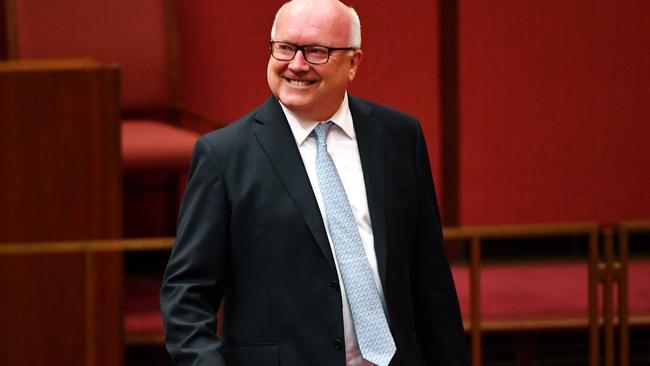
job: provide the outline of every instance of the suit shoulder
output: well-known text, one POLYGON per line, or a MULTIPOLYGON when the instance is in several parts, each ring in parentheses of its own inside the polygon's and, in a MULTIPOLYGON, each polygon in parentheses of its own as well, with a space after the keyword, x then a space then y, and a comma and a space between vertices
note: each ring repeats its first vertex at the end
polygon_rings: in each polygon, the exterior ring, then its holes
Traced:
POLYGON ((368 115, 374 123, 379 123, 391 133, 402 135, 412 136, 413 132, 417 134, 419 130, 421 130, 420 124, 416 117, 403 112, 388 106, 383 105, 370 101, 354 97, 350 97, 351 105, 351 109, 359 111, 368 115))
POLYGON ((367 100, 355 97, 350 97, 351 105, 355 106, 362 111, 366 111, 372 114, 372 118, 391 125, 394 124, 398 127, 400 126, 404 127, 410 125, 411 128, 419 123, 418 122, 417 118, 411 115, 398 110, 394 108, 367 100))
POLYGON ((261 107, 257 107, 245 115, 223 127, 209 132, 201 136, 200 140, 210 146, 211 149, 221 155, 228 155, 249 145, 252 134, 251 132, 255 123, 255 115, 261 107))
POLYGON ((253 117, 256 110, 253 110, 235 121, 221 128, 206 133, 200 138, 211 144, 223 145, 227 145, 240 140, 243 136, 247 135, 250 130, 251 126, 254 121, 253 117))

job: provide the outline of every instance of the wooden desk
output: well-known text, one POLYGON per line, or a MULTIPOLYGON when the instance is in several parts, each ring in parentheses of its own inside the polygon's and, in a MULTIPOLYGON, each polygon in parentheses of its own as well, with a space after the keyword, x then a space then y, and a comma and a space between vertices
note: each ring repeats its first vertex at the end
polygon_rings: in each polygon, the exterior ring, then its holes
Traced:
POLYGON ((119 103, 119 70, 115 67, 103 66, 91 60, 59 60, 55 61, 26 61, 0 62, 0 172, 0 242, 75 240, 118 238, 122 233, 122 184, 120 146, 119 103))
POLYGON ((122 233, 122 196, 119 111, 119 70, 113 66, 104 66, 90 60, 0 62, 0 365, 68 365, 118 366, 123 364, 122 290, 123 280, 122 254, 114 251, 95 252, 80 247, 73 251, 59 251, 60 243, 52 243, 36 250, 28 242, 36 242, 119 238, 122 233))

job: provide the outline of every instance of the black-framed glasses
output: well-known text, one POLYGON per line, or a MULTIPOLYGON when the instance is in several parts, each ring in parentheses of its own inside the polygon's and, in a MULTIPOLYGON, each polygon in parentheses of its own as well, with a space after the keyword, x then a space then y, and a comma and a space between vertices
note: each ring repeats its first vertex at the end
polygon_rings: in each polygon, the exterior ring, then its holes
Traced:
POLYGON ((271 56, 280 61, 289 61, 293 60, 296 54, 300 49, 306 62, 313 64, 324 64, 328 62, 332 51, 352 51, 357 49, 353 47, 348 47, 338 48, 313 45, 298 45, 286 42, 270 41, 271 56))

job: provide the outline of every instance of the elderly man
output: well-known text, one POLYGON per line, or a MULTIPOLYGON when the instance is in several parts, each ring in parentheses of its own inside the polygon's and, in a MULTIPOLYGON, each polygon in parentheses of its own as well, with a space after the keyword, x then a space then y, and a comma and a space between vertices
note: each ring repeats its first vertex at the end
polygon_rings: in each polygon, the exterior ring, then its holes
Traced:
POLYGON ((178 226, 177 241, 165 273, 161 295, 168 349, 175 365, 261 366, 466 365, 462 326, 453 281, 443 252, 440 221, 425 143, 419 123, 408 115, 347 95, 347 86, 355 77, 362 59, 360 25, 356 12, 336 0, 294 0, 280 7, 272 28, 267 78, 273 95, 262 105, 226 128, 207 134, 197 142, 178 226), (223 304, 221 335, 215 335, 218 305, 223 304))

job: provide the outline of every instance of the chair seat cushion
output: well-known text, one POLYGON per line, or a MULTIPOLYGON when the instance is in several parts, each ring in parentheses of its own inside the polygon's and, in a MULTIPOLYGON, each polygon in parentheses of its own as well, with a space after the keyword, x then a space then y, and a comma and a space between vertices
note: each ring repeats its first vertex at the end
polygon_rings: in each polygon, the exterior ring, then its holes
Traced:
POLYGON ((124 120, 121 125, 122 135, 122 146, 123 166, 125 171, 146 171, 169 172, 182 171, 188 169, 194 145, 199 137, 198 133, 171 125, 160 121, 148 120, 124 120))
POLYGON ((127 334, 146 334, 154 332, 163 333, 162 317, 159 308, 159 302, 160 284, 159 280, 148 278, 129 278, 126 283, 125 290, 125 314, 124 323, 127 334))

